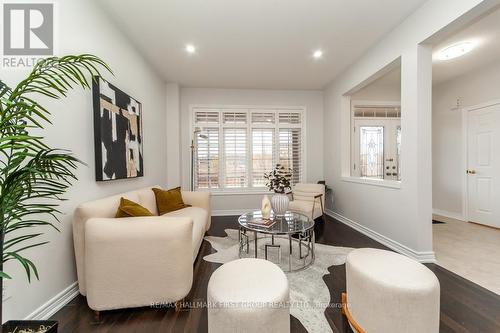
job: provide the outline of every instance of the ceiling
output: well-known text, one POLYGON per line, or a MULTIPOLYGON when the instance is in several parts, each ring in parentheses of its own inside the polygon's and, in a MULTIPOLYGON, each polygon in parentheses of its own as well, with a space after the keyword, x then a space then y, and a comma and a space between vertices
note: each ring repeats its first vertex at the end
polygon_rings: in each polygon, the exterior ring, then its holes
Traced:
POLYGON ((268 0, 120 0, 96 0, 155 68, 167 82, 179 82, 182 86, 193 87, 282 89, 321 89, 422 4, 425 0, 268 0), (183 48, 189 42, 197 47, 197 53, 189 56, 183 48), (316 60, 311 57, 315 49, 323 49, 324 55, 322 59, 316 60))
POLYGON ((433 78, 434 84, 438 84, 447 81, 491 63, 500 61, 500 8, 481 18, 467 27, 444 40, 437 45, 434 49, 435 53, 448 46, 461 41, 477 41, 477 47, 470 52, 460 57, 446 61, 434 60, 433 67, 433 78))

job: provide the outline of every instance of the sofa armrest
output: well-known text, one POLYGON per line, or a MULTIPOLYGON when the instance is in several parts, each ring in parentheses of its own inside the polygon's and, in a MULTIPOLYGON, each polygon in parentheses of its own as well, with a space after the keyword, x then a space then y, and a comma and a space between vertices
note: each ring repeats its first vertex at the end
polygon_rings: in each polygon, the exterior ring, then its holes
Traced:
POLYGON ((211 192, 193 191, 182 191, 182 196, 184 203, 191 205, 191 206, 203 208, 207 211, 208 215, 208 222, 206 230, 210 229, 211 219, 211 192))
POLYGON ((113 218, 90 218, 85 225, 85 275, 88 306, 97 311, 121 308, 147 306, 156 303, 168 303, 178 301, 187 295, 191 288, 193 277, 192 252, 192 239, 193 221, 186 217, 137 217, 117 219, 113 218))

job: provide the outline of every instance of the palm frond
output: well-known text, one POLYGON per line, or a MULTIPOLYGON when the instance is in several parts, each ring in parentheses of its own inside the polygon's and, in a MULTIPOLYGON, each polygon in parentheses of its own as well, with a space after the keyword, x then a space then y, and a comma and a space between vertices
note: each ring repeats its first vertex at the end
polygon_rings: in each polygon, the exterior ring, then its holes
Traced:
MULTIPOLYGON (((38 239, 43 236, 40 227, 47 227, 58 230, 59 201, 64 200, 64 194, 76 178, 75 171, 82 162, 66 150, 54 149, 45 144, 42 136, 30 134, 33 129, 43 129, 45 124, 50 123, 51 112, 36 101, 36 96, 44 96, 55 99, 65 97, 70 90, 77 86, 87 89, 91 87, 91 78, 101 76, 100 70, 112 72, 106 63, 94 55, 84 54, 48 58, 36 64, 30 74, 15 87, 11 88, 0 80, 0 215, 2 262, 14 260, 20 263, 25 270, 29 281, 33 275, 38 278, 38 272, 34 263, 19 253, 48 243, 38 239)), ((0 278, 11 278, 7 273, 0 271, 0 278)))

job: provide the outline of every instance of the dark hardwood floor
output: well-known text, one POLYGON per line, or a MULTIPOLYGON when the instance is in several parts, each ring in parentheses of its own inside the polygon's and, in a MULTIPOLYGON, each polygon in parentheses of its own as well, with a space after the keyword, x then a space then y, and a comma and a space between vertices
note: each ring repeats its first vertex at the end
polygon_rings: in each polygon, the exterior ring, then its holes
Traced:
MULTIPOLYGON (((207 332, 207 311, 205 307, 196 306, 179 312, 166 308, 161 309, 147 308, 129 309, 103 312, 98 323, 94 318, 94 314, 88 307, 84 297, 79 296, 54 315, 52 319, 59 320, 59 333, 107 333, 116 332, 120 333, 143 332, 207 332)), ((475 333, 500 333, 500 296, 493 293, 437 265, 429 264, 428 266, 437 276, 441 285, 441 323, 440 332, 475 333)), ((318 223, 316 227, 316 242, 338 246, 386 248, 384 246, 337 221, 326 216, 327 221, 318 223)), ((325 314, 334 332, 344 333, 351 332, 337 305, 341 298, 341 292, 345 290, 345 266, 330 266, 329 274, 322 277, 330 290, 332 306, 325 310, 325 314)), ((186 299, 194 304, 205 301, 207 284, 212 272, 220 265, 204 261, 203 256, 214 252, 209 243, 204 240, 194 267, 194 281, 192 290, 186 299)), ((214 217, 208 235, 225 236, 224 228, 237 228, 236 217, 214 217)), ((296 318, 291 317, 292 333, 307 332, 296 318)), ((141 273, 131 270, 130 274, 136 274, 139 279, 141 273)))

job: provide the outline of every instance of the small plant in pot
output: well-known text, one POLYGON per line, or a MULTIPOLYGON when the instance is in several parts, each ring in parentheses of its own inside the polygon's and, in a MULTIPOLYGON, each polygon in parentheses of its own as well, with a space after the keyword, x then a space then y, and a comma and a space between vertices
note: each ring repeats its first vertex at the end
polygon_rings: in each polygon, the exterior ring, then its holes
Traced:
POLYGON ((291 188, 292 170, 278 163, 273 170, 269 172, 264 174, 264 178, 268 180, 267 181, 266 186, 276 194, 271 197, 271 205, 275 216, 279 217, 284 216, 288 208, 289 203, 289 199, 286 194, 291 188))

